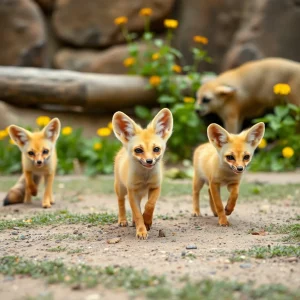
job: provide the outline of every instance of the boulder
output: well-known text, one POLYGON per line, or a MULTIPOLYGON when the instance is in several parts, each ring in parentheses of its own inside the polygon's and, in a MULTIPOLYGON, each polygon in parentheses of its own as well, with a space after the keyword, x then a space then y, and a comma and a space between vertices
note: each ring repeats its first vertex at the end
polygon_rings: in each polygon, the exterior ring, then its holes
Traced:
POLYGON ((47 63, 46 50, 46 36, 44 22, 42 14, 36 3, 30 0, 2 0, 0 3, 0 15, 1 25, 0 38, 1 42, 0 65, 28 66, 41 67, 45 66, 47 63))
MULTIPOLYGON (((59 69, 66 69, 76 71, 94 73, 121 74, 125 74, 129 71, 123 64, 124 59, 128 56, 128 49, 127 45, 119 45, 108 48, 110 49, 101 51, 101 50, 77 50, 69 48, 62 49, 55 55, 54 62, 54 66, 59 69)), ((139 44, 139 49, 142 53, 146 47, 144 44, 139 44)))
POLYGON ((124 38, 121 33, 119 27, 114 24, 114 19, 120 16, 124 16, 128 17, 128 22, 127 27, 129 31, 140 32, 144 30, 144 18, 139 15, 140 8, 149 7, 153 9, 153 13, 151 20, 154 26, 163 26, 162 20, 169 14, 175 1, 173 0, 149 0, 145 1, 127 0, 116 0, 112 1, 102 0, 90 0, 83 5, 83 0, 57 0, 54 10, 52 20, 54 28, 58 37, 63 41, 75 46, 84 47, 104 47, 119 43, 124 42, 124 38))
POLYGON ((224 55, 229 47, 235 33, 238 28, 240 21, 240 16, 244 1, 236 0, 216 0, 210 1, 188 0, 180 0, 175 8, 174 17, 178 19, 179 25, 175 35, 174 46, 178 48, 183 54, 183 64, 191 65, 193 62, 191 48, 201 44, 195 44, 193 41, 193 36, 198 35, 208 37, 209 43, 203 47, 203 49, 207 50, 209 55, 213 60, 213 64, 201 63, 199 71, 210 71, 219 72, 224 55))
POLYGON ((236 67, 247 61, 268 57, 282 57, 298 61, 300 61, 300 43, 298 29, 300 26, 300 0, 288 1, 256 0, 251 1, 245 1, 240 28, 236 33, 233 41, 224 59, 223 66, 223 70, 236 67))

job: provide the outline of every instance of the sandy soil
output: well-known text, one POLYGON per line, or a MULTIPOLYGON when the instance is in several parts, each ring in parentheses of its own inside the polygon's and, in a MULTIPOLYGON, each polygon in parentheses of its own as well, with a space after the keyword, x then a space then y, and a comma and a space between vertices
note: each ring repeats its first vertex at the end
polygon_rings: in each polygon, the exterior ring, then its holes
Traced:
MULTIPOLYGON (((208 206, 207 196, 202 203, 202 217, 195 218, 191 216, 191 195, 170 198, 161 197, 156 207, 155 218, 148 240, 140 241, 135 238, 135 227, 120 228, 115 224, 102 226, 72 225, 49 226, 37 228, 20 228, 17 234, 26 236, 24 240, 15 240, 11 229, 0 232, 0 256, 13 255, 38 260, 51 260, 59 258, 66 263, 78 264, 83 262, 90 265, 105 266, 112 265, 131 266, 137 269, 145 269, 154 274, 164 274, 171 280, 187 275, 196 280, 205 278, 237 280, 243 282, 253 281, 258 285, 268 283, 281 283, 291 288, 300 287, 300 260, 291 261, 287 258, 276 258, 264 260, 252 259, 241 262, 230 262, 234 250, 243 249, 248 249, 256 245, 261 246, 285 244, 280 241, 283 235, 268 233, 264 235, 253 235, 249 232, 254 229, 257 231, 271 224, 289 224, 294 216, 300 213, 300 207, 290 206, 285 203, 271 204, 265 201, 258 203, 238 203, 234 212, 229 218, 231 226, 226 228, 219 227, 208 206), (47 249, 59 246, 69 249, 84 249, 83 253, 71 254, 64 252, 48 252, 47 249), (61 240, 57 237, 62 234, 78 235, 82 233, 83 239, 79 240, 61 240), (107 240, 120 236, 121 240, 118 244, 108 244, 107 240), (189 245, 196 245, 198 249, 190 250, 185 249, 189 245), (164 231, 166 237, 158 237, 159 229, 164 231), (194 258, 189 258, 192 253, 194 258)), ((1 276, 0 281, 0 299, 22 299, 29 295, 35 296, 49 293, 56 299, 64 299, 67 293, 69 299, 111 299, 117 297, 124 300, 128 297, 125 292, 107 290, 100 286, 92 289, 81 291, 74 291, 62 285, 47 286, 42 280, 35 280, 27 278, 9 278, 1 276)), ((57 203, 51 210, 67 209, 72 212, 88 213, 93 212, 112 212, 117 213, 117 203, 114 195, 81 195, 78 202, 61 201, 57 195, 57 203)), ((31 205, 18 205, 0 208, 0 219, 6 219, 21 218, 42 210, 38 200, 31 205)), ((0 199, 5 195, 0 192, 0 199)))

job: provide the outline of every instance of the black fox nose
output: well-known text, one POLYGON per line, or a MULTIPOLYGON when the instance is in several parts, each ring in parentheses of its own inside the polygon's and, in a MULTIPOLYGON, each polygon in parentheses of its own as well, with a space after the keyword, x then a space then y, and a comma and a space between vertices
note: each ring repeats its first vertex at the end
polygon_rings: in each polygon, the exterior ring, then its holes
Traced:
POLYGON ((152 164, 153 162, 153 160, 151 159, 146 159, 146 161, 148 164, 152 164))
POLYGON ((39 159, 37 162, 38 165, 41 165, 42 163, 41 159, 40 161, 39 159))
POLYGON ((237 166, 237 170, 239 171, 243 171, 244 167, 243 169, 243 166, 237 166))

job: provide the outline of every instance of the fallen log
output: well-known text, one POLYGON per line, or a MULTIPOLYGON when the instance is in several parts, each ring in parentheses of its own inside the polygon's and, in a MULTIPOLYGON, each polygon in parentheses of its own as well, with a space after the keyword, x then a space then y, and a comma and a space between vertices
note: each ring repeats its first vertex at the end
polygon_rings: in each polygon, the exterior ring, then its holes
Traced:
POLYGON ((71 106, 79 106, 85 108, 97 108, 105 110, 112 111, 127 107, 132 107, 137 104, 144 105, 155 104, 157 96, 154 89, 146 89, 148 82, 147 78, 133 75, 122 75, 100 74, 82 73, 73 71, 18 67, 0 67, 0 100, 13 104, 21 106, 29 106, 34 105, 39 106, 47 104, 55 104, 71 106))

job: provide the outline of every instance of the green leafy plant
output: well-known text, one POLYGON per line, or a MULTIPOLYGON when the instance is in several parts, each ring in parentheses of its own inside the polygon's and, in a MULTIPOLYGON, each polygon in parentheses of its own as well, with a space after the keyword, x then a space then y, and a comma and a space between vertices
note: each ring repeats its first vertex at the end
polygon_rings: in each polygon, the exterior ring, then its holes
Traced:
MULTIPOLYGON (((196 114, 194 108, 194 103, 195 99, 192 97, 200 86, 201 74, 197 72, 200 61, 211 61, 207 53, 203 48, 208 42, 207 38, 200 36, 194 36, 195 45, 191 50, 193 54, 194 62, 192 66, 184 66, 183 68, 179 65, 183 55, 176 48, 172 47, 172 43, 174 32, 178 25, 178 20, 166 19, 164 22, 167 32, 165 39, 155 38, 154 33, 150 29, 150 17, 153 11, 149 8, 145 8, 140 10, 140 14, 144 19, 144 32, 141 39, 146 46, 146 51, 141 51, 136 43, 132 34, 128 33, 126 26, 127 21, 126 17, 121 17, 117 18, 120 22, 115 22, 120 28, 128 44, 129 57, 124 60, 124 64, 128 69, 128 74, 138 74, 149 78, 148 89, 155 88, 157 92, 158 96, 157 100, 161 107, 167 107, 172 111, 175 125, 174 131, 168 145, 171 151, 170 159, 174 162, 184 158, 191 158, 191 153, 194 146, 206 140, 206 136, 204 127, 201 121, 196 114), (182 75, 183 70, 187 75, 182 75)), ((151 112, 148 108, 141 106, 136 106, 135 111, 136 115, 142 119, 150 120, 153 116, 151 112)))
POLYGON ((285 105, 275 106, 274 113, 266 115, 262 118, 254 120, 254 122, 264 122, 266 125, 266 129, 264 138, 259 146, 260 150, 255 157, 251 166, 251 170, 256 171, 274 171, 293 170, 300 166, 300 108, 292 104, 285 105))

